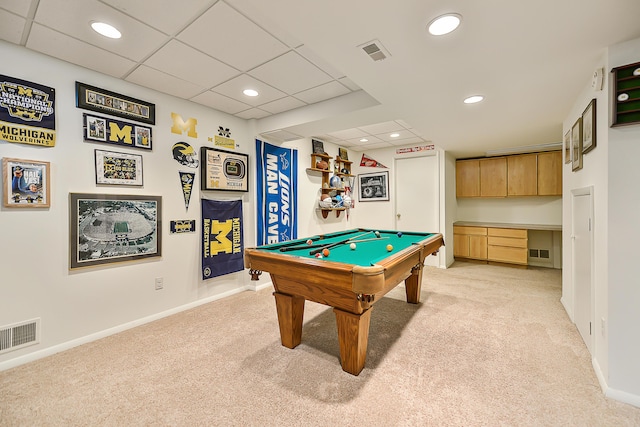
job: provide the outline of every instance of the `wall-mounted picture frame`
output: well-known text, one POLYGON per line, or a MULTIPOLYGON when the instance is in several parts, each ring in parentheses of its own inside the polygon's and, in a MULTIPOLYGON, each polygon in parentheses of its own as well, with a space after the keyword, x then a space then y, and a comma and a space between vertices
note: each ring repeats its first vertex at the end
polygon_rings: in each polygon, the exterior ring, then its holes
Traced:
POLYGON ((582 159, 582 119, 580 116, 572 127, 571 134, 571 145, 572 167, 572 171, 576 171, 581 169, 583 160, 582 159))
POLYGON ((45 161, 29 160, 13 158, 2 158, 3 187, 3 205, 8 208, 50 208, 50 163, 45 161))
POLYGON ((348 160, 348 151, 346 148, 340 147, 338 148, 339 152, 338 156, 343 160, 348 160))
POLYGON ((114 152, 95 149, 95 156, 96 185, 115 185, 138 186, 143 186, 143 159, 142 155, 114 152))
POLYGON ((83 133, 85 142, 95 142, 131 148, 135 148, 147 150, 152 150, 152 128, 147 126, 106 117, 102 117, 84 113, 83 116, 83 133))
POLYGON ((582 132, 582 153, 585 154, 596 148, 596 99, 593 98, 582 114, 581 120, 582 132))
POLYGON ((362 174, 358 174, 358 199, 363 202, 370 201, 389 201, 389 175, 388 171, 362 174))
POLYGON ((201 147, 201 190, 232 191, 249 192, 248 169, 248 162, 249 156, 243 153, 239 153, 208 147, 201 147))
POLYGON ((144 101, 104 89, 76 81, 76 107, 84 109, 130 119, 151 125, 155 125, 155 104, 144 101))
POLYGON ((149 258, 161 256, 162 228, 162 196, 74 193, 70 193, 69 219, 70 241, 70 268, 74 269, 149 258))
POLYGON ((571 129, 569 129, 565 134, 563 140, 564 159, 564 163, 567 164, 571 163, 572 159, 571 154, 571 129))

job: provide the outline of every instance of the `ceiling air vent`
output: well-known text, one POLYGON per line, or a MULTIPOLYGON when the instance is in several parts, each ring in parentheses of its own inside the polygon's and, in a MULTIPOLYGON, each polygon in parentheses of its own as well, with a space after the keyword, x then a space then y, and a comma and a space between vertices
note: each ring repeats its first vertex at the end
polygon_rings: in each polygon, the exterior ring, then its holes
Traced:
POLYGON ((390 56, 391 56, 381 43, 379 40, 374 40, 359 46, 362 49, 375 61, 380 61, 385 59, 390 56))

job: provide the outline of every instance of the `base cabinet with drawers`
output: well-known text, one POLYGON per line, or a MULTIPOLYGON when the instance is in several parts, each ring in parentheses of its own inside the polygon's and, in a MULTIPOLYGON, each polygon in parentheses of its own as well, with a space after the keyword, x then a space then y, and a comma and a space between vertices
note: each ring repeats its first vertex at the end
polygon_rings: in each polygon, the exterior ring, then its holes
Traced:
POLYGON ((475 260, 523 265, 527 265, 528 251, 528 233, 526 229, 503 228, 487 227, 463 226, 454 226, 454 257, 475 260))

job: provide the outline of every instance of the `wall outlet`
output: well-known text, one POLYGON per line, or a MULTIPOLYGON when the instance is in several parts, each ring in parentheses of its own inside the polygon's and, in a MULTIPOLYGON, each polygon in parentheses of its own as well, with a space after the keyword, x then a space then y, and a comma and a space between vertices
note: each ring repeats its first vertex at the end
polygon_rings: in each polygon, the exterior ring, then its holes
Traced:
POLYGON ((164 284, 163 283, 163 278, 161 277, 159 278, 155 278, 155 288, 156 290, 160 290, 163 289, 164 284))

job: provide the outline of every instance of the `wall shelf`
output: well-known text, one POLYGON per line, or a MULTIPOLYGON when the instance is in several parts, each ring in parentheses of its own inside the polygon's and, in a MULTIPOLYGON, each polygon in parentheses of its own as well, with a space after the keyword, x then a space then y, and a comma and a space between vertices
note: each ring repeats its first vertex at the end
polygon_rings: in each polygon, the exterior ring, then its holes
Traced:
POLYGON ((635 124, 640 123, 640 61, 629 65, 613 68, 611 73, 614 73, 613 108, 613 120, 612 127, 635 124))

